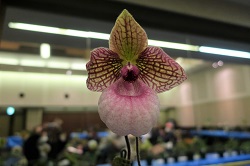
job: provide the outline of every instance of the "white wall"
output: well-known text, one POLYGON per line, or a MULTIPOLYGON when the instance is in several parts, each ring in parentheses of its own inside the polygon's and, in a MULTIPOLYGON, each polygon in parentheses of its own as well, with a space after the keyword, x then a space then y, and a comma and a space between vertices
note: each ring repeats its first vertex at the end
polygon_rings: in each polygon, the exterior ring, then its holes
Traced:
POLYGON ((38 107, 47 106, 96 106, 100 93, 94 92, 89 91, 86 86, 86 76, 71 76, 59 74, 36 73, 14 72, 4 71, 0 71, 0 106, 6 106, 10 105, 15 106, 34 106, 38 107), (26 93, 24 98, 20 98, 19 95, 20 92, 26 93), (69 98, 67 100, 64 96, 66 93, 69 94, 69 98))
POLYGON ((180 124, 184 126, 205 125, 220 125, 218 126, 227 125, 231 126, 240 125, 250 125, 250 119, 248 118, 250 114, 250 66, 245 65, 235 65, 229 64, 216 69, 212 68, 212 67, 205 70, 194 73, 188 75, 188 80, 178 87, 169 93, 163 94, 166 102, 170 102, 174 104, 178 109, 177 115, 177 119, 180 124))
MULTIPOLYGON (((222 67, 215 69, 211 67, 195 73, 188 74, 188 79, 181 85, 167 92, 159 94, 159 96, 162 108, 170 106, 177 107, 177 112, 173 115, 175 115, 180 125, 186 126, 209 125, 243 125, 250 124, 250 119, 248 120, 250 113, 250 66, 226 64, 222 67)), ((73 106, 87 107, 92 106, 96 106, 101 93, 89 91, 86 86, 86 76, 72 76, 56 74, 13 72, 0 71, 0 106, 6 106, 10 105, 15 106, 33 106, 40 107, 47 106, 58 106, 62 107, 73 106), (25 93, 25 98, 19 98, 19 93, 21 92, 25 93), (66 92, 70 96, 67 100, 64 96, 66 92)))

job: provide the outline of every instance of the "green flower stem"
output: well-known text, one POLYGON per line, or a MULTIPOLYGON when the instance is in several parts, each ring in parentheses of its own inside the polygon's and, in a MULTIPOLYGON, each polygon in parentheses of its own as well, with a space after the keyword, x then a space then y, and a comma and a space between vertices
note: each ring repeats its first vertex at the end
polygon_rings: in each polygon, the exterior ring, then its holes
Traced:
POLYGON ((130 162, 131 156, 131 152, 129 140, 127 135, 126 134, 125 139, 127 147, 127 156, 128 154, 127 158, 130 162))
POLYGON ((141 166, 140 159, 139 145, 139 137, 136 137, 136 152, 137 158, 138 166, 141 166))

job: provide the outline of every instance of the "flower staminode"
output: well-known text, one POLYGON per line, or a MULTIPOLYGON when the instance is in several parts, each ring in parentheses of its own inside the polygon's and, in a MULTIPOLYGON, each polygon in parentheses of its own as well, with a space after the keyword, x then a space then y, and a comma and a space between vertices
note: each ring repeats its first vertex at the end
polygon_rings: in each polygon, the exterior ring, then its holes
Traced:
POLYGON ((181 83, 186 79, 186 75, 182 67, 163 51, 161 48, 148 46, 148 41, 146 33, 140 25, 136 22, 132 16, 127 10, 123 10, 123 12, 119 15, 111 32, 109 43, 109 48, 98 47, 92 51, 90 60, 87 64, 88 79, 87 80, 87 86, 90 90, 102 92, 98 104, 98 111, 101 119, 107 126, 112 131, 121 136, 131 134, 135 136, 139 136, 147 133, 156 125, 160 109, 160 105, 157 93, 163 92, 173 88, 181 83))
POLYGON ((137 66, 130 64, 130 62, 128 62, 128 65, 122 67, 121 72, 122 77, 124 80, 125 81, 132 82, 137 80, 139 75, 140 71, 137 66))

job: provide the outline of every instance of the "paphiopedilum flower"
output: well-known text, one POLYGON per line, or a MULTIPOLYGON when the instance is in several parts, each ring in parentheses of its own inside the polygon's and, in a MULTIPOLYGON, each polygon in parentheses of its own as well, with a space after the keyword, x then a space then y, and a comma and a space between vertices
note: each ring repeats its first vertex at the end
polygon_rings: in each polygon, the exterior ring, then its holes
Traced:
POLYGON ((182 67, 164 52, 161 48, 148 46, 148 41, 146 33, 140 25, 136 22, 132 16, 127 10, 123 10, 117 19, 115 24, 111 32, 109 42, 109 48, 98 47, 92 51, 90 60, 87 64, 88 79, 87 80, 87 86, 90 90, 102 92, 98 104, 98 110, 100 117, 110 130, 121 136, 131 134, 135 136, 139 136, 147 133, 156 125, 160 109, 160 105, 157 93, 166 91, 182 83, 187 78, 182 67))

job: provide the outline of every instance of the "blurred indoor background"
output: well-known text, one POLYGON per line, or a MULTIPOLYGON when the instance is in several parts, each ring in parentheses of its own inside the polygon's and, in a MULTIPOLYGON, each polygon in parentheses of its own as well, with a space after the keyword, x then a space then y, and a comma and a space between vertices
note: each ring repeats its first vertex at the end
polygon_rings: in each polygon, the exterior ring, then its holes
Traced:
POLYGON ((8 165, 9 159, 15 152, 20 154, 24 166, 29 160, 29 165, 37 165, 34 160, 38 160, 45 165, 66 165, 63 160, 68 158, 68 165, 93 165, 109 163, 112 155, 117 153, 118 147, 123 147, 123 141, 108 132, 104 123, 100 120, 97 110, 97 104, 100 93, 88 90, 86 86, 87 75, 85 66, 89 59, 91 49, 98 47, 108 47, 109 34, 117 17, 123 9, 127 9, 145 30, 150 40, 148 44, 161 47, 183 67, 187 73, 188 79, 181 85, 169 91, 159 94, 161 105, 161 111, 158 124, 155 128, 157 138, 153 140, 154 132, 142 138, 141 142, 146 144, 142 158, 153 165, 152 160, 157 160, 156 164, 174 162, 185 162, 192 161, 191 157, 198 153, 203 159, 202 153, 219 155, 210 157, 218 160, 228 155, 232 157, 244 155, 244 159, 227 160, 226 163, 235 161, 246 162, 250 159, 247 155, 250 150, 250 118, 250 1, 246 0, 120 0, 113 1, 101 0, 72 0, 68 1, 50 0, 2 0, 0 8, 0 133, 0 165, 8 165), (25 152, 20 152, 27 146, 32 146, 38 143, 42 144, 39 150, 39 158, 29 158, 25 152), (102 149, 109 143, 103 143, 106 138, 113 146, 107 156, 103 156, 102 149), (61 140, 60 149, 53 150, 54 144, 50 142, 53 136, 61 140), (186 152, 188 147, 196 148, 195 141, 199 143, 198 150, 189 151, 185 154, 178 154, 178 148, 186 152), (33 135, 38 136, 35 144, 28 145, 28 141, 33 135), (64 153, 77 155, 73 160, 64 153), (45 134, 49 141, 41 141, 45 134), (219 150, 224 152, 229 154, 220 154, 219 150), (178 156, 187 156, 187 158, 178 158, 178 156), (169 137, 170 130, 174 136, 169 137), (166 143, 173 142, 173 146, 166 143), (200 150, 204 146, 206 150, 200 150), (87 152, 92 155, 86 156, 87 152))

